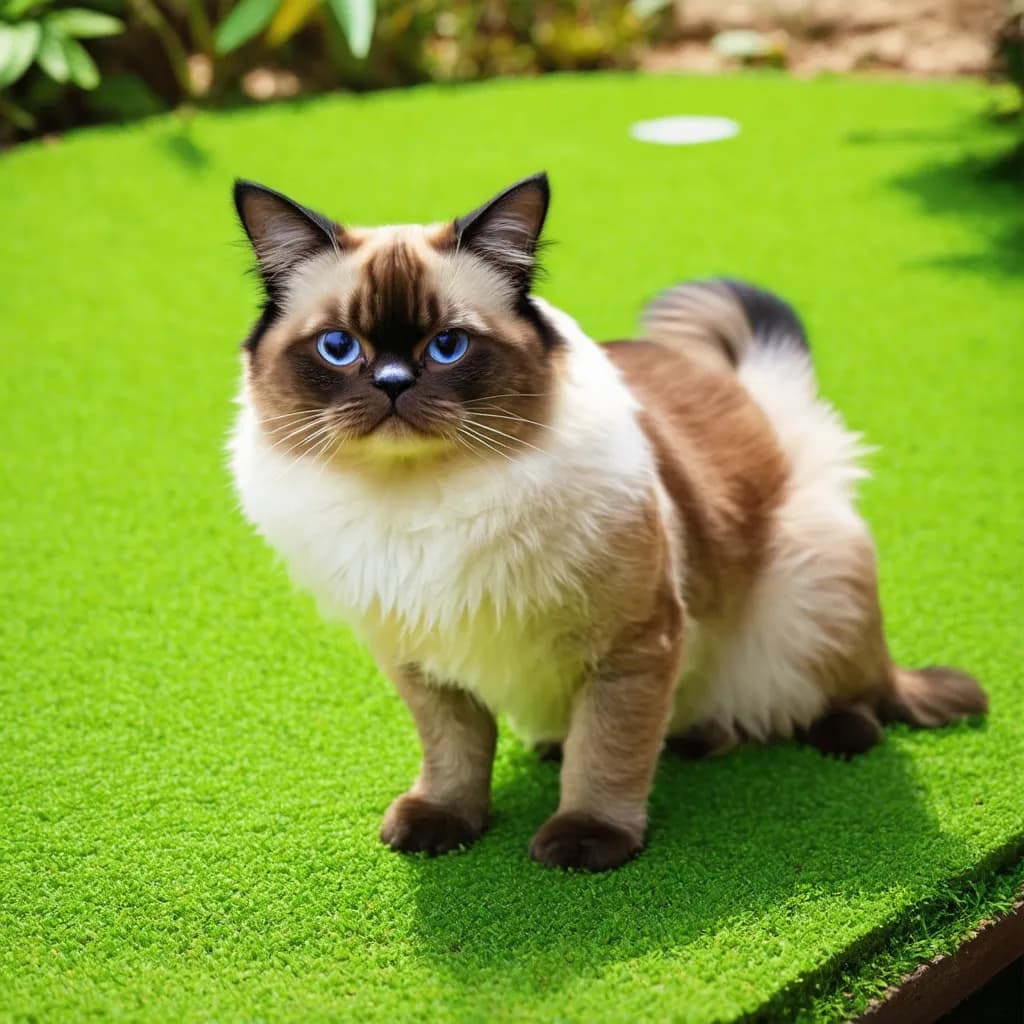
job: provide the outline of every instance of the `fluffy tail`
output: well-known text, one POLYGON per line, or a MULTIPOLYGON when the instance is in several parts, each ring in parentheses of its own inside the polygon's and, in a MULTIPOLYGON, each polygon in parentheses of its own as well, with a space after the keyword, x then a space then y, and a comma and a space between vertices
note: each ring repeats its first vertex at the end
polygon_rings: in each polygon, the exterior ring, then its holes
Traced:
POLYGON ((809 347, 803 325, 792 307, 776 295, 743 282, 727 278, 713 278, 675 285, 649 304, 644 314, 645 337, 651 341, 680 350, 693 357, 722 366, 737 367, 753 346, 787 346, 809 355, 809 347))
POLYGON ((895 668, 892 689, 883 699, 879 707, 879 712, 884 721, 903 721, 919 727, 934 728, 973 715, 984 714, 988 709, 988 698, 977 681, 969 675, 954 668, 938 666, 930 666, 915 670, 895 668))

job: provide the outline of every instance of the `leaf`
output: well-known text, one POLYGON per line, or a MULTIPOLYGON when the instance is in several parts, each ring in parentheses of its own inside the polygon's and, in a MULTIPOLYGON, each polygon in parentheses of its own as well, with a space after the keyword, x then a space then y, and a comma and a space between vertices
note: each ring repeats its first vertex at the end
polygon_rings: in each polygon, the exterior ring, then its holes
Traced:
POLYGON ((340 26, 353 55, 359 59, 365 58, 369 51, 372 40, 376 9, 374 0, 327 0, 340 26))
POLYGON ((630 7, 634 15, 642 19, 652 16, 660 12, 670 5, 671 0, 631 0, 630 7))
POLYGON ((279 0, 242 0, 217 28, 215 42, 217 52, 222 54, 236 49, 257 34, 268 24, 279 4, 279 0))
POLYGON ((64 44, 69 41, 63 35, 47 26, 44 26, 37 56, 39 64, 50 78, 59 83, 68 82, 71 73, 70 67, 64 44))
POLYGON ((58 31, 67 36, 79 38, 96 38, 120 34, 126 28, 120 19, 103 13, 82 8, 70 8, 52 13, 45 20, 45 24, 54 26, 58 31))
POLYGON ((0 17, 10 21, 20 20, 33 8, 39 5, 39 0, 6 0, 6 2, 0 2, 0 17))
POLYGON ((31 64, 37 53, 41 36, 41 29, 38 23, 29 22, 17 25, 0 24, 0 89, 16 82, 31 64))
POLYGON ((82 45, 76 39, 64 38, 63 43, 71 81, 82 89, 91 90, 96 88, 100 81, 100 73, 92 58, 82 45))
POLYGON ((283 0, 267 32, 267 41, 269 45, 276 47, 287 41, 302 25, 320 4, 322 0, 283 0))

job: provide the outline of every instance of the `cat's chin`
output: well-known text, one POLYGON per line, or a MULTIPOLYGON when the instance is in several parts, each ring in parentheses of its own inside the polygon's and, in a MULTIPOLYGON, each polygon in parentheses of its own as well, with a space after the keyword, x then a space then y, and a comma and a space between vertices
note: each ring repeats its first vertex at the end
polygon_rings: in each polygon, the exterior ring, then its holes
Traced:
POLYGON ((455 443, 448 437, 423 431, 408 421, 396 415, 390 415, 368 433, 348 443, 347 448, 365 459, 384 462, 396 460, 427 459, 450 453, 455 443))

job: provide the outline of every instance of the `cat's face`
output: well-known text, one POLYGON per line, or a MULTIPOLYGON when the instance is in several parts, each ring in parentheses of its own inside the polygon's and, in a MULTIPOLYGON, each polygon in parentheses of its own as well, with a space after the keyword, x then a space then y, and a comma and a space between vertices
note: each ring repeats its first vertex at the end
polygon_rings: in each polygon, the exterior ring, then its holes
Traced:
POLYGON ((266 297, 264 312, 245 345, 247 395, 271 444, 293 457, 384 462, 415 459, 512 457, 533 445, 537 431, 543 430, 559 360, 559 342, 529 298, 538 240, 549 200, 546 176, 539 175, 519 183, 469 215, 439 225, 346 229, 263 187, 239 181, 234 192, 238 212, 256 255, 266 297))

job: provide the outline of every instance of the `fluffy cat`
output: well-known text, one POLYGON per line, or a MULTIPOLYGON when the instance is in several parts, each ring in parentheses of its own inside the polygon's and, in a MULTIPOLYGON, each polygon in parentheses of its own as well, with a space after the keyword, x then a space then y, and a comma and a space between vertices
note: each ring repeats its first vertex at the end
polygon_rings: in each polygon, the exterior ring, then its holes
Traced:
POLYGON ((560 803, 531 841, 530 856, 546 864, 601 870, 618 866, 642 849, 653 770, 663 744, 689 756, 719 753, 740 741, 799 737, 830 753, 855 754, 880 741, 880 722, 896 719, 931 728, 986 708, 986 697, 973 678, 950 668, 895 668, 883 635, 872 540, 854 505, 859 442, 817 393, 806 338, 796 314, 778 298, 737 281, 712 280, 673 287, 647 310, 644 340, 597 346, 570 317, 530 294, 550 189, 544 174, 522 180, 467 216, 432 226, 343 227, 264 187, 239 181, 234 196, 266 294, 262 314, 244 345, 244 382, 231 462, 244 511, 305 586, 361 635, 410 708, 424 749, 421 775, 385 814, 381 838, 394 849, 440 853, 473 842, 487 826, 497 713, 529 741, 562 754, 560 803))

